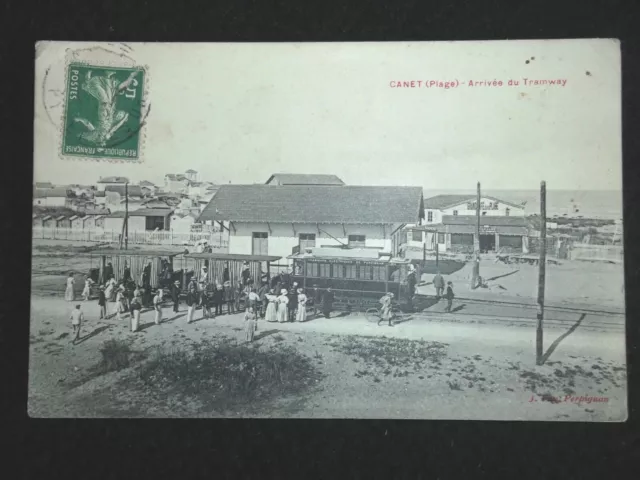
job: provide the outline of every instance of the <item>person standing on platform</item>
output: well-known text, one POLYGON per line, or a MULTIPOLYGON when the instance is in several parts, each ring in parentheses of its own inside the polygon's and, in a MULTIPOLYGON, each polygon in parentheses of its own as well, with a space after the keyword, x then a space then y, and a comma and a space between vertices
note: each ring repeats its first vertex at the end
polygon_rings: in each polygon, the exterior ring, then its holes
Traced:
POLYGON ((441 271, 437 271, 437 272, 433 279, 433 283, 434 287, 436 290, 436 297, 438 301, 442 297, 445 285, 445 282, 443 277, 440 272, 441 271))
POLYGON ((117 290, 115 304, 116 302, 116 319, 121 322, 122 318, 121 315, 127 312, 126 303, 126 299, 124 293, 124 287, 120 286, 117 290))
POLYGON ((173 312, 176 313, 179 311, 180 288, 180 283, 177 279, 173 284, 172 288, 171 293, 173 304, 173 312))
POLYGON ((100 286, 98 297, 98 302, 100 313, 100 319, 106 319, 107 315, 106 304, 106 299, 105 290, 104 286, 100 286))
POLYGON ((447 300, 447 306, 445 310, 447 312, 451 312, 452 304, 452 302, 455 296, 453 289, 453 285, 451 281, 447 281, 447 290, 445 296, 447 300))
POLYGON ((296 319, 296 314, 298 306, 298 300, 297 283, 294 283, 290 289, 288 295, 289 303, 288 301, 288 306, 289 322, 294 322, 296 319))
POLYGON ((297 300, 298 309, 296 315, 296 322, 305 322, 307 318, 306 306, 307 302, 307 297, 304 293, 303 289, 299 288, 297 291, 298 295, 297 300))
POLYGON ((315 318, 317 314, 320 311, 322 302, 322 291, 319 289, 317 284, 314 284, 313 289, 313 314, 315 318))
POLYGON ((214 314, 216 316, 222 315, 222 307, 224 300, 224 293, 222 285, 218 283, 215 287, 213 292, 214 314))
POLYGON ((279 323, 284 323, 288 321, 288 306, 289 300, 287 294, 288 293, 286 289, 282 289, 280 292, 280 295, 277 300, 277 319, 279 323))
POLYGON ((194 312, 197 305, 197 292, 195 287, 191 286, 187 294, 186 299, 186 303, 188 307, 187 314, 187 323, 192 323, 194 316, 194 312))
POLYGON ((75 282, 74 275, 71 271, 68 276, 66 283, 65 296, 65 300, 69 302, 73 302, 75 299, 75 295, 74 288, 75 282))
POLYGON ((158 325, 162 322, 162 310, 163 292, 162 288, 159 288, 156 293, 153 299, 153 306, 155 313, 155 324, 158 325))
POLYGON ((266 294, 267 306, 265 312, 265 320, 269 322, 277 322, 277 304, 278 298, 275 294, 275 290, 271 288, 270 293, 266 294))
POLYGON ((333 290, 329 286, 323 296, 322 304, 324 317, 328 319, 329 318, 333 307, 334 295, 333 290))
POLYGON ((141 296, 135 296, 131 302, 130 307, 130 320, 131 332, 134 333, 138 331, 141 309, 142 308, 141 301, 141 296))
POLYGON ((235 300, 236 298, 234 290, 230 282, 225 282, 224 286, 223 294, 224 300, 227 305, 227 312, 230 316, 230 314, 235 314, 235 300))
POLYGON ((115 290, 117 285, 117 283, 112 274, 107 281, 106 283, 105 290, 105 295, 107 300, 109 301, 113 301, 114 299, 115 290))
POLYGON ((82 293, 82 294, 84 301, 88 301, 90 296, 90 292, 91 286, 94 282, 86 275, 85 274, 84 281, 84 287, 82 293))
POLYGON ((266 310, 268 303, 268 301, 266 297, 269 292, 268 285, 267 281, 263 281, 261 286, 257 293, 259 298, 259 306, 260 304, 258 315, 261 318, 265 319, 266 310))

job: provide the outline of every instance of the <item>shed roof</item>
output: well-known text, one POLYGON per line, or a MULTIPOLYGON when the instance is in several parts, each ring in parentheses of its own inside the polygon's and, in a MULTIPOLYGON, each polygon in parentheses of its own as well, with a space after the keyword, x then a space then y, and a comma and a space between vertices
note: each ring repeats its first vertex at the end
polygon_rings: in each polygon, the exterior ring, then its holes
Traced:
MULTIPOLYGON (((424 201, 425 205, 425 209, 433 209, 437 210, 451 207, 465 203, 476 201, 477 196, 473 194, 443 194, 427 198, 424 201)), ((481 194, 481 198, 485 198, 517 208, 523 208, 522 204, 519 205, 514 203, 491 196, 481 194)))
POLYGON ((140 185, 129 185, 125 187, 125 185, 109 185, 105 187, 105 192, 114 192, 124 196, 126 190, 129 196, 137 196, 142 197, 143 195, 142 189, 140 185))
POLYGON ((143 256, 150 256, 173 257, 183 254, 185 252, 176 250, 172 251, 152 250, 136 250, 114 249, 105 249, 103 250, 95 250, 91 252, 90 251, 91 255, 120 255, 143 256))
POLYGON ((212 252, 214 253, 189 253, 184 255, 185 258, 204 259, 210 259, 227 260, 231 261, 235 260, 242 261, 270 261, 268 262, 279 260, 283 257, 279 256, 258 255, 238 254, 228 254, 218 253, 212 252))
POLYGON ((34 198, 45 198, 58 197, 62 197, 67 198, 67 187, 54 187, 52 188, 38 188, 34 190, 34 198))
MULTIPOLYGON (((526 227, 527 225, 527 220, 523 217, 513 216, 493 216, 488 215, 484 216, 480 216, 480 226, 519 226, 526 227)), ((477 217, 473 215, 444 215, 442 218, 442 224, 449 225, 470 225, 475 226, 477 221, 477 217)))
POLYGON ((109 176, 105 177, 101 177, 98 181, 97 183, 115 183, 122 184, 129 183, 129 179, 127 177, 113 176, 109 176))
POLYGON ((331 186, 316 186, 312 188, 304 186, 242 185, 223 185, 205 208, 198 220, 250 222, 297 223, 331 223, 368 224, 413 223, 423 216, 422 187, 392 186, 345 186, 338 188, 331 186))
MULTIPOLYGON (((152 216, 161 216, 166 217, 170 215, 173 211, 173 209, 161 208, 150 208, 144 209, 144 208, 128 212, 130 217, 137 216, 145 216, 143 217, 152 216)), ((125 211, 118 211, 107 216, 113 218, 124 218, 125 214, 125 211)))
POLYGON ((335 175, 325 174, 293 174, 277 173, 270 176, 266 183, 267 184, 275 183, 281 185, 329 185, 340 186, 345 184, 340 178, 335 175))

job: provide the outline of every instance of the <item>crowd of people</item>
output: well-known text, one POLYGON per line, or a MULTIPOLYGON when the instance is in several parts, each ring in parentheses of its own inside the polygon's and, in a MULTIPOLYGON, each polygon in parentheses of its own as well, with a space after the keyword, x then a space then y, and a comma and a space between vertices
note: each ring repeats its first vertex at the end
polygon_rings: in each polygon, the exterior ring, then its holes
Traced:
MULTIPOLYGON (((259 318, 269 322, 304 322, 320 313, 329 318, 333 309, 334 293, 330 287, 321 291, 316 284, 308 294, 286 272, 282 272, 269 281, 268 277, 261 278, 257 287, 250 273, 249 265, 245 261, 237 286, 231 284, 228 268, 224 269, 221 282, 210 283, 207 266, 203 266, 199 276, 192 274, 186 289, 187 323, 193 323, 197 309, 202 311, 202 318, 213 318, 225 314, 230 315, 245 311, 247 338, 251 342, 259 318)), ((125 264, 123 277, 119 282, 115 280, 112 266, 109 262, 104 271, 105 284, 98 286, 98 303, 101 319, 114 315, 118 322, 128 316, 131 332, 139 331, 142 308, 151 308, 154 312, 154 323, 158 326, 162 321, 162 307, 165 301, 165 281, 159 287, 153 296, 150 281, 151 263, 144 267, 139 284, 132 280, 129 267, 125 264)), ((175 280, 168 288, 174 312, 178 314, 183 297, 180 281, 175 280)), ((71 317, 75 342, 78 338, 84 315, 79 304, 73 309, 71 317)), ((75 276, 70 272, 66 285, 65 300, 75 302, 75 276)), ((87 275, 82 293, 83 300, 88 301, 95 282, 87 275)), ((165 267, 160 275, 162 281, 169 278, 170 271, 165 267)))

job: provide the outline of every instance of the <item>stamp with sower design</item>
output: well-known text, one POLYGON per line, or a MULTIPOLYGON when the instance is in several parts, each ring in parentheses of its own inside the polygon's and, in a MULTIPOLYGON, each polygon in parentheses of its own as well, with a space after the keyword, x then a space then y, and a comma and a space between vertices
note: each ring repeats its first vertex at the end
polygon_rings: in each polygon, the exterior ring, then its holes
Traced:
POLYGON ((111 159, 140 161, 141 133, 145 118, 142 114, 145 104, 145 70, 141 67, 120 67, 93 65, 82 63, 72 63, 68 66, 66 83, 65 108, 61 147, 63 156, 97 159, 111 159))

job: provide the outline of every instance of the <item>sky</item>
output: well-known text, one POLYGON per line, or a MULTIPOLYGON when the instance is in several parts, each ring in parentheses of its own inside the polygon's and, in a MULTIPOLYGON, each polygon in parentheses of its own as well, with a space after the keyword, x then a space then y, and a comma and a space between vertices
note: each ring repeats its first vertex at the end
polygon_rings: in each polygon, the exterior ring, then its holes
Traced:
POLYGON ((612 40, 489 41, 485 42, 306 44, 101 44, 102 50, 88 49, 99 44, 42 42, 36 48, 34 181, 92 184, 101 176, 115 175, 161 183, 165 173, 180 173, 190 169, 198 170, 201 179, 219 183, 264 183, 272 173, 334 173, 349 184, 378 185, 413 185, 434 189, 474 189, 478 180, 487 189, 537 189, 544 179, 548 189, 621 190, 621 113, 619 44, 612 40), (144 130, 141 164, 70 160, 59 157, 65 82, 65 61, 73 55, 90 60, 106 58, 143 65, 148 69, 147 100, 152 106, 144 130), (458 88, 392 88, 390 81, 459 81, 458 88), (523 80, 566 79, 565 86, 524 85, 523 80), (503 81, 503 87, 468 86, 469 81, 503 81), (519 80, 519 86, 507 86, 508 79, 519 80), (105 52, 126 53, 126 59, 105 52))

